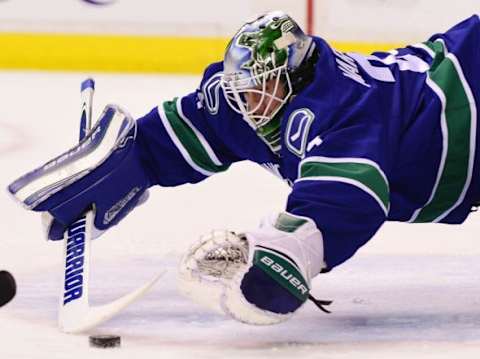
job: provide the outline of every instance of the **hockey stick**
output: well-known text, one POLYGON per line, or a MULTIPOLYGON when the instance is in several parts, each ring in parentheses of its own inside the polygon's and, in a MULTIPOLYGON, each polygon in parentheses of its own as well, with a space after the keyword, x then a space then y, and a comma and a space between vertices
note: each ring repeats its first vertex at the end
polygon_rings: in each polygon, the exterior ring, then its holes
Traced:
MULTIPOLYGON (((89 291, 90 257, 92 232, 94 216, 94 211, 90 210, 66 230, 64 237, 64 249, 63 253, 64 263, 63 287, 60 297, 60 305, 58 323, 60 330, 67 333, 79 333, 94 328, 114 316, 130 304, 144 295, 166 271, 163 271, 145 285, 126 295, 116 300, 101 306, 93 307, 89 306, 89 291)), ((81 89, 82 111, 80 125, 80 141, 84 138, 91 126, 93 92, 94 94, 94 79, 88 79, 82 82, 81 89)))

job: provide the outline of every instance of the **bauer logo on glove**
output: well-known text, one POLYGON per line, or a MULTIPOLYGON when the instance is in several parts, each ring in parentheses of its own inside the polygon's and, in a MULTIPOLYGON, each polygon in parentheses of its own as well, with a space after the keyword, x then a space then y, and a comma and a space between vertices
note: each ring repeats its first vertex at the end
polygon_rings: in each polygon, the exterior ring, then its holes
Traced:
POLYGON ((307 299, 309 290, 302 276, 298 271, 295 264, 291 262, 286 258, 282 258, 280 254, 269 253, 265 247, 265 250, 257 250, 254 255, 254 264, 263 270, 295 296, 299 299, 304 301, 307 299))

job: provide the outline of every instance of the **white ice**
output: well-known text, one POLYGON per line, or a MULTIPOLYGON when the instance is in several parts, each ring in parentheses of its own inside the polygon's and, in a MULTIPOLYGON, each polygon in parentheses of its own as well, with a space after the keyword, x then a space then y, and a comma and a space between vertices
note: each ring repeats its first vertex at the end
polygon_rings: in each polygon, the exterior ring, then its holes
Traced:
MULTIPOLYGON (((122 335, 121 349, 96 349, 88 347, 88 335, 69 335, 59 332, 56 326, 57 307, 61 273, 61 243, 46 243, 43 238, 38 215, 26 211, 11 200, 3 189, 0 199, 2 234, 0 240, 0 268, 10 270, 18 279, 18 295, 10 304, 0 309, 0 358, 50 359, 55 358, 302 358, 479 358, 480 351, 480 217, 474 213, 463 226, 388 224, 350 261, 314 281, 313 294, 322 299, 333 299, 332 314, 325 315, 308 302, 295 318, 281 325, 269 327, 252 327, 209 313, 181 296, 176 289, 176 266, 180 255, 198 235, 214 228, 245 229, 255 226, 261 217, 270 212, 282 209, 288 190, 283 183, 256 165, 243 163, 198 185, 154 189, 148 203, 134 212, 120 225, 93 244, 92 302, 99 304, 116 298, 150 279, 159 270, 167 268, 168 272, 149 294, 117 317, 91 332, 122 335)), ((4 188, 20 175, 72 146, 76 142, 79 111, 79 84, 87 74, 3 72, 0 78, 0 187, 4 188)), ((200 78, 193 76, 186 77, 142 75, 96 74, 95 112, 97 116, 106 103, 120 103, 137 118, 164 100, 193 91, 200 78)))

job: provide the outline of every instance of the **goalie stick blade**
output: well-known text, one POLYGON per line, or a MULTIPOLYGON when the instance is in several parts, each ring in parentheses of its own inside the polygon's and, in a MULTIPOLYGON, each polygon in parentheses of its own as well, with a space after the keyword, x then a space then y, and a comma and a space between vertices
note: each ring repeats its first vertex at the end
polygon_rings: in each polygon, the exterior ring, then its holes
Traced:
POLYGON ((120 312, 130 304, 145 295, 148 291, 166 271, 164 270, 146 284, 130 293, 110 303, 100 306, 90 307, 89 302, 89 284, 92 228, 95 215, 94 211, 90 211, 71 225, 66 232, 64 238, 64 272, 62 292, 60 298, 60 306, 58 320, 58 325, 61 331, 74 334, 86 331, 99 325, 111 318, 120 312))
POLYGON ((84 332, 97 326, 103 323, 117 314, 130 304, 145 295, 158 280, 161 277, 166 273, 165 269, 149 282, 143 286, 132 292, 110 303, 101 306, 93 307, 89 307, 88 305, 76 308, 74 312, 68 312, 71 310, 66 306, 64 306, 60 313, 60 318, 59 327, 64 332, 74 334, 84 332))

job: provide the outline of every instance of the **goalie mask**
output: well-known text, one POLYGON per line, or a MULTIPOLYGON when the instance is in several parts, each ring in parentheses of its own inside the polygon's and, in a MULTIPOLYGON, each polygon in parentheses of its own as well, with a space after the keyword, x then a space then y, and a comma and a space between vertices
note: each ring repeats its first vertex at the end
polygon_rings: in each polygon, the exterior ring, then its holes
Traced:
POLYGON ((224 73, 221 83, 228 104, 236 112, 242 114, 244 118, 249 124, 274 152, 278 152, 281 148, 280 127, 280 117, 281 111, 292 95, 300 90, 311 81, 317 56, 312 38, 304 34, 296 22, 283 12, 275 11, 262 16, 255 20, 244 25, 233 38, 227 48, 224 60, 224 73))

